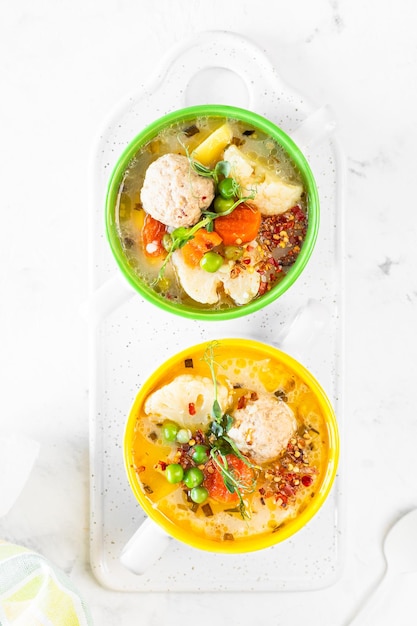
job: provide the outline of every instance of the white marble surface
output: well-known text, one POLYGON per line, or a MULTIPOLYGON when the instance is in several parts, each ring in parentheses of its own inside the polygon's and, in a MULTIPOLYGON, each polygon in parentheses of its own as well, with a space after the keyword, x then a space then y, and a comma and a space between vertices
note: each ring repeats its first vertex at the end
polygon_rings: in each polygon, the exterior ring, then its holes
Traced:
MULTIPOLYGON (((12 433, 40 441, 40 453, 27 484, 12 510, 0 520, 0 537, 36 549, 69 574, 89 603, 97 626, 169 624, 189 619, 202 625, 230 621, 245 626, 254 623, 302 626, 307 618, 311 626, 345 626, 385 572, 382 544, 386 531, 399 516, 417 506, 415 471, 416 418, 413 393, 416 379, 417 237, 414 184, 416 161, 417 128, 415 124, 417 59, 414 1, 326 0, 296 2, 167 0, 147 1, 18 0, 0 5, 1 226, 0 230, 1 340, 1 435, 12 433), (344 437, 345 447, 347 547, 342 576, 335 585, 315 592, 248 594, 146 594, 113 592, 101 586, 90 573, 88 547, 89 506, 87 328, 78 311, 87 294, 87 235, 85 218, 88 210, 89 160, 93 144, 107 117, 119 100, 149 78, 153 65, 174 45, 197 31, 221 28, 241 33, 265 50, 283 78, 316 105, 330 103, 338 123, 338 136, 347 158, 346 227, 346 387, 344 437)), ((412 589, 417 581, 413 574, 398 579, 376 609, 368 624, 409 626, 417 619, 412 589)))

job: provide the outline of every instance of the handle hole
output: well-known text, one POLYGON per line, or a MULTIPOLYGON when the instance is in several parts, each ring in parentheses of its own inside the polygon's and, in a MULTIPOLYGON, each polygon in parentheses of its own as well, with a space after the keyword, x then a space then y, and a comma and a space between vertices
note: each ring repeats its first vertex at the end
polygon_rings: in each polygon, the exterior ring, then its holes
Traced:
POLYGON ((236 106, 244 108, 248 108, 249 102, 249 93, 245 83, 241 77, 233 71, 222 67, 211 67, 197 72, 190 80, 185 91, 185 102, 186 106, 190 106, 202 104, 220 104, 236 106))

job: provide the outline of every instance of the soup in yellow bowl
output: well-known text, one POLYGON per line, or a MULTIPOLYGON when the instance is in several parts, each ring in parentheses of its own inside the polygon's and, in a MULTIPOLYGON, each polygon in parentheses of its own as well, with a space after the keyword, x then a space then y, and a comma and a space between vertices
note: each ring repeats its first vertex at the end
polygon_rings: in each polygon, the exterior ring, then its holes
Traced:
POLYGON ((330 403, 318 382, 303 366, 288 355, 268 345, 246 339, 222 339, 191 347, 168 360, 147 380, 138 393, 127 422, 124 443, 125 464, 131 488, 145 512, 170 535, 194 547, 211 551, 232 553, 252 551, 273 545, 294 534, 310 520, 326 499, 336 474, 339 445, 336 418, 330 403))

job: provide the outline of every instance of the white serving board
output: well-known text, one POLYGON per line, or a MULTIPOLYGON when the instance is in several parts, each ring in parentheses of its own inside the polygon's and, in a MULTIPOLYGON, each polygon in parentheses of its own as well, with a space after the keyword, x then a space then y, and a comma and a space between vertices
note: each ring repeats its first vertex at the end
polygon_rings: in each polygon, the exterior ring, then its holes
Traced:
POLYGON ((343 396, 343 189, 344 168, 327 107, 314 109, 287 86, 261 50, 241 36, 224 32, 202 33, 175 49, 163 63, 154 81, 125 99, 108 122, 97 143, 92 164, 90 211, 90 299, 89 304, 90 374, 91 538, 91 566, 98 580, 109 589, 130 591, 266 591, 315 589, 333 584, 339 576, 343 562, 344 529, 342 400, 343 396), (168 357, 190 345, 221 337, 245 337, 282 347, 309 368, 325 389, 336 411, 342 436, 342 457, 336 482, 324 506, 308 525, 293 537, 275 547, 246 555, 218 555, 193 549, 173 540, 164 555, 142 576, 136 576, 122 566, 119 559, 122 548, 145 517, 130 490, 124 469, 122 446, 125 421, 138 389, 150 373, 168 357), (321 220, 318 240, 310 262, 297 282, 277 301, 265 310, 236 320, 221 322, 191 321, 162 311, 140 298, 120 275, 106 239, 104 216, 105 198, 109 177, 118 157, 130 141, 151 121, 175 109, 208 102, 239 106, 250 109, 272 120, 295 140, 309 161, 317 182, 321 205, 321 220))

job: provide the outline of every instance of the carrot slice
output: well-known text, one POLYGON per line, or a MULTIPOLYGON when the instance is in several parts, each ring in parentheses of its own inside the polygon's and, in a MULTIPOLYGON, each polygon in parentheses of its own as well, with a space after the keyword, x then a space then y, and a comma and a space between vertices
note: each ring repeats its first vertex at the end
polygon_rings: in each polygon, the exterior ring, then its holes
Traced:
POLYGON ((183 246, 182 250, 184 259, 187 264, 192 267, 196 267, 199 263, 204 254, 222 243, 221 237, 216 232, 209 232, 205 229, 201 228, 196 233, 193 239, 192 239, 183 246))
POLYGON ((249 242, 256 238, 261 224, 261 215, 258 209, 251 207, 245 204, 241 204, 232 211, 229 215, 221 216, 215 219, 214 224, 215 232, 219 234, 223 241, 224 245, 238 245, 249 242))
MULTIPOLYGON (((226 487, 221 471, 211 460, 206 466, 205 471, 205 476, 204 485, 208 491, 210 497, 220 502, 229 503, 237 503, 239 498, 236 492, 232 493, 226 487)), ((228 470, 242 485, 243 489, 246 484, 249 488, 253 481, 254 473, 241 459, 232 454, 226 455, 228 470)))
POLYGON ((165 224, 153 218, 151 215, 147 214, 145 218, 142 230, 142 239, 144 252, 147 257, 158 257, 166 254, 166 251, 162 244, 163 237, 167 231, 165 224))

